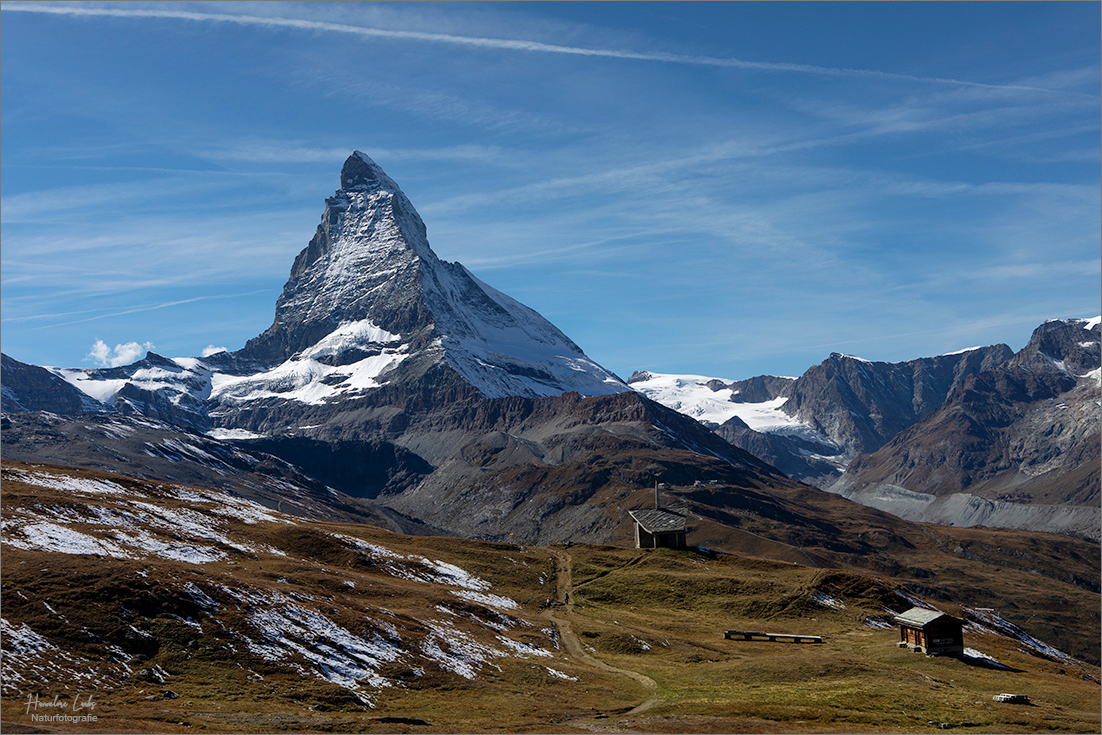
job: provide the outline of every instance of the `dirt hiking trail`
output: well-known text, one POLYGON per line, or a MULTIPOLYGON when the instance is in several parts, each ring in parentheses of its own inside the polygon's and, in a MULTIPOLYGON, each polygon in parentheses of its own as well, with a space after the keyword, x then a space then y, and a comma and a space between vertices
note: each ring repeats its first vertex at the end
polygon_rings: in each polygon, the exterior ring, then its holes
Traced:
POLYGON ((573 614, 572 559, 567 551, 553 550, 556 586, 554 603, 541 614, 551 621, 558 631, 559 637, 568 653, 579 661, 593 668, 626 676, 641 684, 649 694, 647 699, 629 711, 614 713, 623 717, 638 715, 647 711, 663 700, 658 694, 657 682, 644 674, 631 670, 613 666, 598 659, 586 651, 573 631, 570 618, 573 614))

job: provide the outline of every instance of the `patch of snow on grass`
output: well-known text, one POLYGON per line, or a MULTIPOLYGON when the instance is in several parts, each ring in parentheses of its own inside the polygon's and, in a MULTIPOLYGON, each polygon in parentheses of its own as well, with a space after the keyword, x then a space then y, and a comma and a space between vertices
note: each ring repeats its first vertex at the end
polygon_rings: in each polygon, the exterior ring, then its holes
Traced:
POLYGON ((0 617, 0 638, 3 644, 3 653, 0 657, 0 691, 7 697, 23 696, 39 691, 44 687, 53 687, 63 682, 76 682, 80 687, 101 688, 117 685, 118 681, 127 677, 130 673, 125 664, 94 662, 61 649, 25 624, 14 625, 0 617))
POLYGON ((264 435, 259 434, 243 429, 234 429, 216 428, 206 432, 206 436, 218 440, 248 440, 264 438, 264 435))
POLYGON ((292 520, 279 512, 271 510, 257 502, 241 498, 237 498, 230 496, 225 496, 219 499, 211 498, 216 504, 212 511, 219 515, 236 519, 250 525, 262 522, 293 524, 292 520))
POLYGON ((471 575, 460 567, 444 562, 417 556, 416 560, 436 571, 434 582, 444 584, 461 587, 468 590, 487 590, 491 587, 490 583, 471 575))
POLYGON ((130 533, 115 531, 115 538, 122 543, 136 548, 146 553, 155 555, 162 558, 196 564, 203 564, 223 560, 227 555, 224 551, 208 546, 197 546, 175 541, 164 541, 143 530, 137 530, 130 533))
POLYGON ((931 610, 935 609, 933 606, 927 603, 916 596, 901 588, 896 588, 892 591, 897 595, 905 600, 913 606, 931 610))
POLYGON ((170 438, 166 438, 161 441, 162 445, 183 455, 195 458, 201 463, 222 465, 221 461, 204 450, 189 443, 170 438))
POLYGON ((579 681, 578 677, 574 677, 549 667, 545 667, 550 675, 562 679, 575 682, 579 681))
POLYGON ((988 665, 1000 669, 1009 670, 1009 667, 1000 663, 994 658, 975 649, 971 648, 964 648, 963 655, 969 658, 981 660, 988 665))
POLYGON ((24 623, 17 627, 10 624, 6 619, 0 618, 0 632, 3 636, 5 652, 7 654, 24 655, 31 652, 57 650, 56 646, 51 643, 24 623))
POLYGON ((134 558, 119 545, 109 540, 97 538, 58 524, 45 521, 30 523, 17 527, 22 539, 7 533, 3 540, 6 544, 18 548, 77 555, 86 554, 122 558, 134 558))
POLYGON ((976 608, 964 608, 968 616, 980 621, 999 634, 1019 641, 1025 647, 1018 649, 1023 652, 1067 663, 1078 663, 1077 659, 1033 637, 1016 625, 1004 619, 994 611, 976 608))
POLYGON ((500 671, 500 667, 488 663, 491 659, 505 656, 504 652, 482 643, 476 640, 468 634, 448 624, 435 621, 426 621, 431 632, 421 641, 421 651, 423 655, 448 670, 469 680, 474 679, 484 665, 491 665, 500 671))
POLYGON ((421 556, 406 556, 377 545, 347 535, 333 533, 332 536, 340 540, 352 549, 369 552, 372 556, 389 560, 382 570, 396 577, 429 584, 443 585, 461 588, 457 590, 450 590, 451 594, 467 600, 488 606, 504 609, 516 609, 521 606, 509 597, 487 593, 492 585, 487 581, 468 572, 457 565, 421 556), (410 561, 418 563, 419 569, 398 562, 410 561))
POLYGON ((504 596, 477 592, 469 590, 452 590, 451 594, 466 600, 484 605, 501 609, 517 609, 520 607, 518 603, 510 598, 504 596))
POLYGON ((364 685, 377 689, 390 686, 391 682, 377 672, 380 667, 406 655, 395 643, 385 640, 377 633, 370 639, 357 636, 317 611, 303 606, 283 594, 221 587, 230 595, 247 604, 246 619, 260 634, 260 642, 247 639, 251 651, 271 661, 286 661, 301 658, 311 663, 314 675, 350 690, 370 707, 372 701, 362 689, 364 685))
POLYGON ((251 553, 258 550, 248 545, 239 543, 231 540, 216 527, 217 520, 195 510, 167 508, 144 502, 135 502, 134 505, 143 509, 150 515, 145 522, 171 532, 186 535, 192 538, 217 542, 245 553, 251 553))
POLYGON ((37 486, 57 490, 74 492, 80 494, 119 494, 132 492, 111 481, 69 477, 61 475, 56 475, 41 471, 11 471, 5 473, 11 479, 37 486))
POLYGON ((354 550, 367 551, 373 556, 392 559, 403 559, 405 557, 382 546, 368 542, 352 536, 336 533, 330 533, 331 536, 341 541, 354 550))
POLYGON ((820 591, 813 591, 808 595, 811 599, 821 606, 839 610, 843 610, 847 608, 841 601, 820 591))
POLYGON ((116 422, 112 422, 101 427, 102 433, 110 438, 119 439, 126 439, 134 433, 133 427, 116 422))
POLYGON ((863 624, 867 627, 879 630, 889 630, 894 629, 895 626, 890 622, 882 618, 869 616, 864 619, 863 624))
MULTIPOLYGON (((133 492, 126 505, 133 511, 87 504, 79 509, 39 504, 31 508, 9 511, 2 523, 5 543, 16 548, 33 549, 71 554, 91 554, 125 558, 151 554, 168 559, 200 564, 221 560, 227 556, 226 550, 211 546, 210 542, 249 554, 260 552, 286 557, 284 552, 267 546, 255 547, 233 541, 223 532, 221 516, 233 517, 248 523, 267 521, 288 523, 292 521, 273 515, 259 504, 226 496, 224 504, 216 498, 180 490, 170 494, 181 499, 207 501, 214 503, 212 514, 192 509, 169 508, 134 498, 149 498, 133 492), (111 538, 103 538, 87 533, 97 527, 114 529, 111 538)), ((73 489, 65 482, 51 482, 50 488, 73 489)), ((81 488, 98 481, 81 481, 81 488)))
POLYGON ((549 657, 553 656, 552 652, 545 649, 534 644, 518 641, 499 635, 496 639, 513 651, 515 655, 526 657, 528 656, 549 657))

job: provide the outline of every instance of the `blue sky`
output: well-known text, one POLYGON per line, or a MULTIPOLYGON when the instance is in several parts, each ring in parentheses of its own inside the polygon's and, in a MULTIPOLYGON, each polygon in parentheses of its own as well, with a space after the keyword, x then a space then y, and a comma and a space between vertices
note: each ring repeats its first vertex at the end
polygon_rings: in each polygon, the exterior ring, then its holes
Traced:
POLYGON ((637 369, 739 378, 760 374, 798 375, 834 350, 890 362, 1003 341, 1018 350, 1044 319, 1096 315, 1100 310, 1100 5, 1096 3, 101 3, 88 4, 4 2, 0 27, 2 350, 25 362, 71 367, 119 362, 150 348, 166 356, 194 356, 211 346, 236 349, 268 326, 294 257, 308 242, 351 150, 365 150, 397 181, 423 216, 434 251, 544 314, 601 364, 625 377, 637 369))

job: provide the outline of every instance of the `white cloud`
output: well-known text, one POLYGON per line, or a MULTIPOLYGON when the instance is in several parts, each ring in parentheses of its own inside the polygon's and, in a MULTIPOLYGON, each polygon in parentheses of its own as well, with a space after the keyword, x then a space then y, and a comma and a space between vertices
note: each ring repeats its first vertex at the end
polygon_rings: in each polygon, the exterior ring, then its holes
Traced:
POLYGON ((153 349, 154 345, 148 341, 143 344, 135 342, 117 344, 114 348, 110 348, 106 343, 97 338, 86 358, 103 367, 116 367, 132 363, 141 358, 145 352, 153 349))
POLYGON ((205 358, 215 354, 228 351, 226 347, 222 346, 215 346, 212 344, 203 349, 200 355, 205 358))

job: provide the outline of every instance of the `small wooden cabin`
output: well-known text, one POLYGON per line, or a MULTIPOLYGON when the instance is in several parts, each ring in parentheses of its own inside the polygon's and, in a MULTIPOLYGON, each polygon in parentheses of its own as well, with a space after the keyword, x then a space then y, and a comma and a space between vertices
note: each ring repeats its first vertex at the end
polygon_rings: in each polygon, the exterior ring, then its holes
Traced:
POLYGON ((893 618, 900 628, 899 647, 908 647, 917 652, 922 652, 928 655, 962 655, 964 650, 963 639, 963 620, 936 610, 915 607, 893 618))
POLYGON ((682 548, 686 546, 686 519, 684 515, 661 509, 629 510, 629 514, 635 522, 636 548, 682 548))

